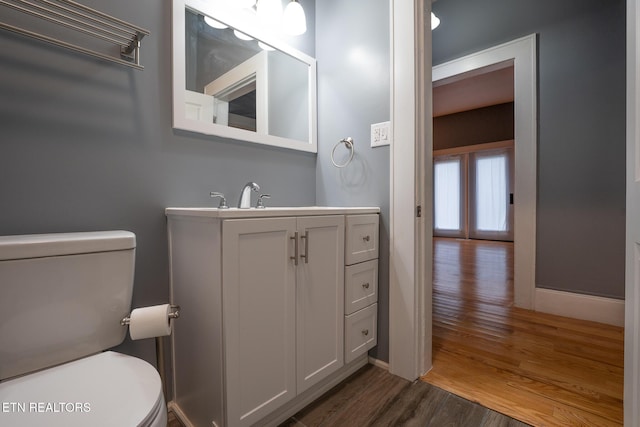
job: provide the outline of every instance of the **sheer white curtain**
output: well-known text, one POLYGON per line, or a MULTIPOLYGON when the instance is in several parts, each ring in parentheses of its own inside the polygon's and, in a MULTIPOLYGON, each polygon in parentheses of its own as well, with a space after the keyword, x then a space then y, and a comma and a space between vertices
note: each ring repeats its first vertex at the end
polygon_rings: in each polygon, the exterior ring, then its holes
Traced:
POLYGON ((475 159, 475 189, 476 229, 479 231, 488 231, 503 232, 507 230, 507 161, 508 161, 506 153, 500 154, 486 155, 476 154, 475 159))
POLYGON ((447 157, 434 160, 434 232, 438 235, 442 235, 459 234, 462 230, 462 193, 463 189, 462 184, 462 156, 456 156, 454 157, 447 157))

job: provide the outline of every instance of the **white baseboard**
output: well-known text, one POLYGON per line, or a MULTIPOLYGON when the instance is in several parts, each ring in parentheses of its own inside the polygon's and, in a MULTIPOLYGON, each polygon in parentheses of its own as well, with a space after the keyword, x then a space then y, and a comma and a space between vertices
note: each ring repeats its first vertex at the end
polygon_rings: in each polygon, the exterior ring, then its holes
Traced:
POLYGON ((374 357, 369 356, 368 359, 368 363, 386 370, 389 371, 389 363, 378 359, 372 358, 374 357))
POLYGON ((167 406, 168 410, 173 412, 174 414, 182 424, 183 426, 188 427, 194 427, 194 426, 178 405, 173 400, 168 402, 167 406))
POLYGON ((538 288, 535 289, 535 311, 568 317, 572 318, 597 322, 617 326, 624 327, 625 319, 625 304, 624 300, 580 294, 568 292, 538 288))

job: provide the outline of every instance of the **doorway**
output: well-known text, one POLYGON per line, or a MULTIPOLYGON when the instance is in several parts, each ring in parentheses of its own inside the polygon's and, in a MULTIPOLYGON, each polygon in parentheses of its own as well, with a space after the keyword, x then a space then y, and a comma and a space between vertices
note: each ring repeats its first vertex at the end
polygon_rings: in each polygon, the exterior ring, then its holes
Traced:
MULTIPOLYGON (((533 309, 535 296, 535 227, 537 159, 536 136, 537 109, 536 42, 536 34, 528 36, 497 46, 433 67, 432 81, 434 86, 434 100, 439 91, 450 90, 449 101, 443 104, 441 112, 437 111, 434 103, 434 116, 450 114, 472 108, 479 109, 509 100, 509 90, 513 91, 513 153, 515 174, 513 181, 513 230, 514 252, 514 303, 517 307, 533 309), (500 84, 505 74, 511 72, 513 76, 513 86, 500 84), (471 96, 464 96, 460 93, 464 90, 475 90, 471 96)), ((472 145, 509 139, 488 134, 471 141, 472 145)), ((434 150, 437 138, 436 127, 434 123, 434 150)), ((453 129, 465 129, 459 126, 453 129)))

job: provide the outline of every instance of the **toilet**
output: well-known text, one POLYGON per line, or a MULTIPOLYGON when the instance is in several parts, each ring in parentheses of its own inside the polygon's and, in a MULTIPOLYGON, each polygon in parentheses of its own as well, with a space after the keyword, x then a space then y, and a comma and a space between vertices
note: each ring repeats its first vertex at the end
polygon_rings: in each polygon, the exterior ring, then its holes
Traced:
POLYGON ((107 231, 103 232, 65 233, 0 237, 0 426, 126 426, 167 427, 167 413, 159 374, 153 366, 138 358, 107 350, 123 342, 128 328, 120 323, 130 313, 133 285, 136 240, 134 234, 126 231, 107 231))

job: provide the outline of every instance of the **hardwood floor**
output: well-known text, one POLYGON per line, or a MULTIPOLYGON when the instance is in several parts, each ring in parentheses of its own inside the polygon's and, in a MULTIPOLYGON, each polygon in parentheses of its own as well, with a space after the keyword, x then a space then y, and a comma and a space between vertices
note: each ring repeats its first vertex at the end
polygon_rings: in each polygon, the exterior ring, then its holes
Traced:
POLYGON ((623 328, 538 313, 513 307, 513 243, 434 238, 433 341, 433 368, 422 380, 499 412, 536 426, 621 426, 623 419, 623 328))

